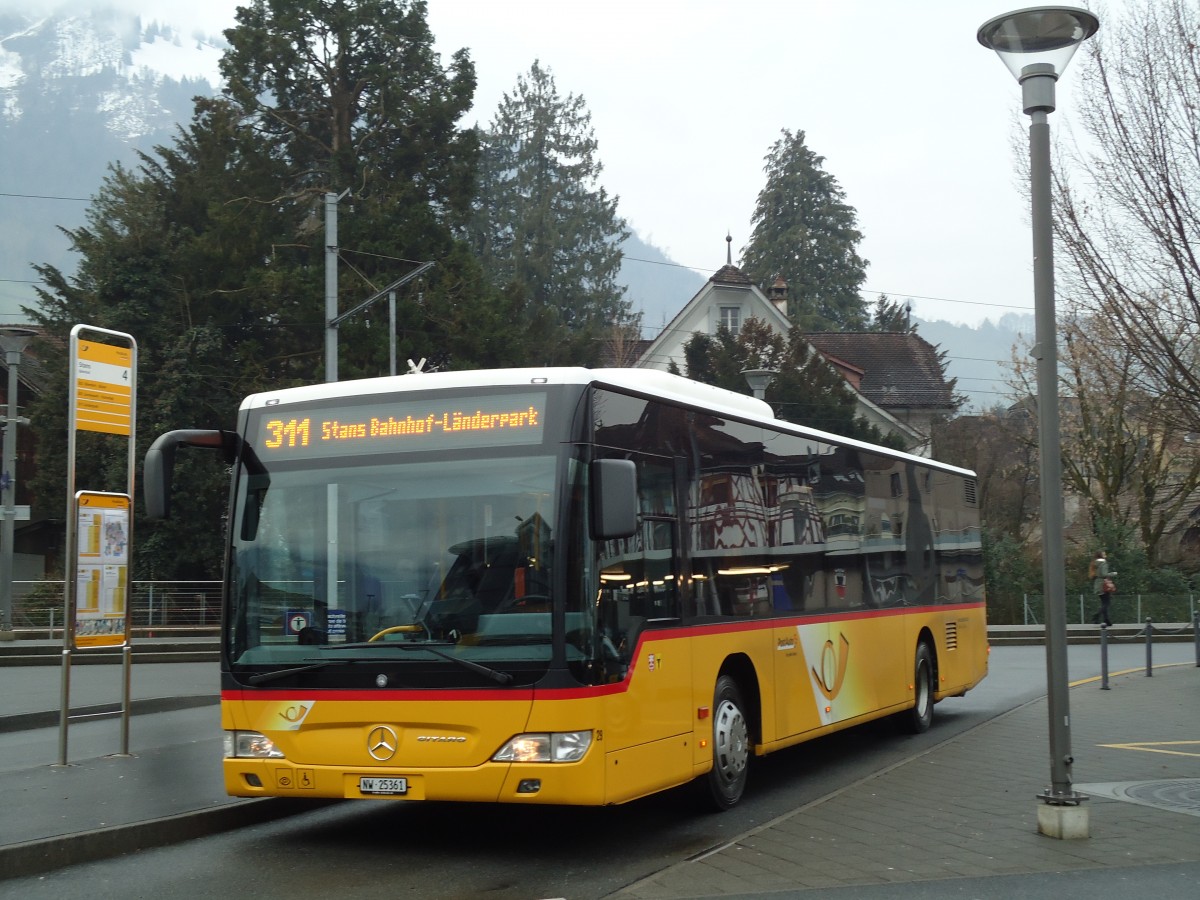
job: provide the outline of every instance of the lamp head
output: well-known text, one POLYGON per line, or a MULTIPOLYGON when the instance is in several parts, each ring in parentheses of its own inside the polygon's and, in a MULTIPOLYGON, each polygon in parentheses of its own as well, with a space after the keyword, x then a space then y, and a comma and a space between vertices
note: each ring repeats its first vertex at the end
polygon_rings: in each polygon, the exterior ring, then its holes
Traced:
MULTIPOLYGON (((1099 27, 1099 19, 1086 9, 1063 6, 1045 6, 1018 10, 995 17, 984 23, 976 33, 979 44, 994 50, 1019 82, 1023 79, 1023 74, 1028 66, 1038 64, 1051 66, 1054 78, 1061 76, 1079 44, 1096 33, 1099 27)), ((1043 68, 1036 74, 1047 74, 1050 70, 1043 68)))
POLYGON ((748 369, 740 372, 746 379, 755 397, 759 399, 762 399, 767 389, 778 373, 776 370, 766 369, 748 369))
POLYGON ((0 326, 0 348, 6 353, 21 353, 37 334, 36 330, 19 326, 0 326))

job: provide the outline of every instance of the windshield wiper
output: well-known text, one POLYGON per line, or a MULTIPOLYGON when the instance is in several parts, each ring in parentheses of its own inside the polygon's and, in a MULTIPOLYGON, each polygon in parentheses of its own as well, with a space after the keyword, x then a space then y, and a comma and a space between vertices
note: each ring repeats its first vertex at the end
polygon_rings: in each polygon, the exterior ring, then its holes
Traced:
POLYGON ((427 643, 397 644, 398 649, 411 650, 424 650, 440 658, 444 659, 485 677, 501 685, 507 685, 514 680, 511 674, 475 662, 468 659, 452 655, 433 648, 427 643))
POLYGON ((248 684, 260 684, 280 679, 292 675, 324 668, 333 665, 363 663, 367 662, 380 663, 395 661, 388 657, 364 657, 360 658, 340 658, 316 661, 307 665, 291 667, 252 675, 247 678, 248 684))
MULTIPOLYGON (((388 645, 389 649, 426 651, 432 654, 483 676, 502 685, 507 685, 514 680, 511 674, 475 662, 464 658, 451 655, 434 648, 430 642, 414 642, 410 643, 396 643, 388 645)), ((359 647, 379 647, 375 642, 369 642, 362 644, 348 644, 338 645, 340 649, 347 649, 359 647)), ((453 642, 436 642, 441 646, 454 646, 453 642)))

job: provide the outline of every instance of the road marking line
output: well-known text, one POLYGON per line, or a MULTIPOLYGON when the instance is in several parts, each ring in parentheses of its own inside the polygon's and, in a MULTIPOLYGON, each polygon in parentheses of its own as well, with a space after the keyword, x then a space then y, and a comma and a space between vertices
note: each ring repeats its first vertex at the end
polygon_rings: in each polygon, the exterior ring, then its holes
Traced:
MULTIPOLYGON (((1104 677, 1100 675, 1086 678, 1068 683, 1070 688, 1101 681, 1104 677)), ((1145 666, 1137 667, 1108 673, 1110 678, 1125 675, 1133 674, 1145 671, 1145 666)), ((1194 665, 1190 663, 1174 663, 1153 665, 1151 669, 1163 669, 1194 665)))
POLYGON ((1130 750, 1194 757, 1200 757, 1200 741, 1171 741, 1165 742, 1126 743, 1120 744, 1101 744, 1097 746, 1115 749, 1130 750), (1179 746, 1196 747, 1195 751, 1168 750, 1159 748, 1168 747, 1177 747, 1179 746))

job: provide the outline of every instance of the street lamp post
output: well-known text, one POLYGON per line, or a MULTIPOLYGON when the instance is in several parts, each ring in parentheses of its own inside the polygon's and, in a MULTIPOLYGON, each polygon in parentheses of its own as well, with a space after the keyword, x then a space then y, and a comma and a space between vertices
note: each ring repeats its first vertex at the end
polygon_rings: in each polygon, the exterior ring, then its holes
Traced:
POLYGON ((1089 836, 1086 797, 1073 789, 1066 643, 1065 564, 1063 541, 1064 517, 1059 416, 1051 199, 1051 168, 1048 114, 1055 109, 1055 85, 1079 44, 1096 33, 1100 22, 1091 12, 1073 7, 1049 6, 1019 10, 992 18, 981 26, 976 36, 980 44, 994 50, 1022 85, 1023 109, 1030 117, 1030 158, 1034 283, 1036 376, 1039 419, 1039 444, 1046 638, 1051 786, 1039 796, 1038 823, 1040 833, 1059 838, 1084 838, 1089 836))
POLYGON ((0 641, 15 640, 13 617, 14 547, 15 542, 17 426, 26 422, 18 416, 18 378, 21 355, 35 333, 25 328, 0 328, 0 346, 3 350, 8 374, 7 387, 7 412, 4 418, 0 476, 0 490, 2 517, 0 524, 0 641))

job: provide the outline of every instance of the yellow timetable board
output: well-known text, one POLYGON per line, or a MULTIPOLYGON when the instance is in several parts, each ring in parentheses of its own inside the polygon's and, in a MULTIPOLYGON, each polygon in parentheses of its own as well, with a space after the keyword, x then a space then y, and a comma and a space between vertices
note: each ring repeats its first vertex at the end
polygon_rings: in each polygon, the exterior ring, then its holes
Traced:
POLYGON ((128 495, 82 491, 76 495, 77 558, 76 563, 74 617, 74 642, 76 647, 120 646, 126 643, 128 634, 128 576, 130 548, 130 499, 128 495))
POLYGON ((134 376, 133 367, 133 349, 81 339, 77 342, 73 392, 73 405, 76 429, 122 435, 131 435, 134 376))

